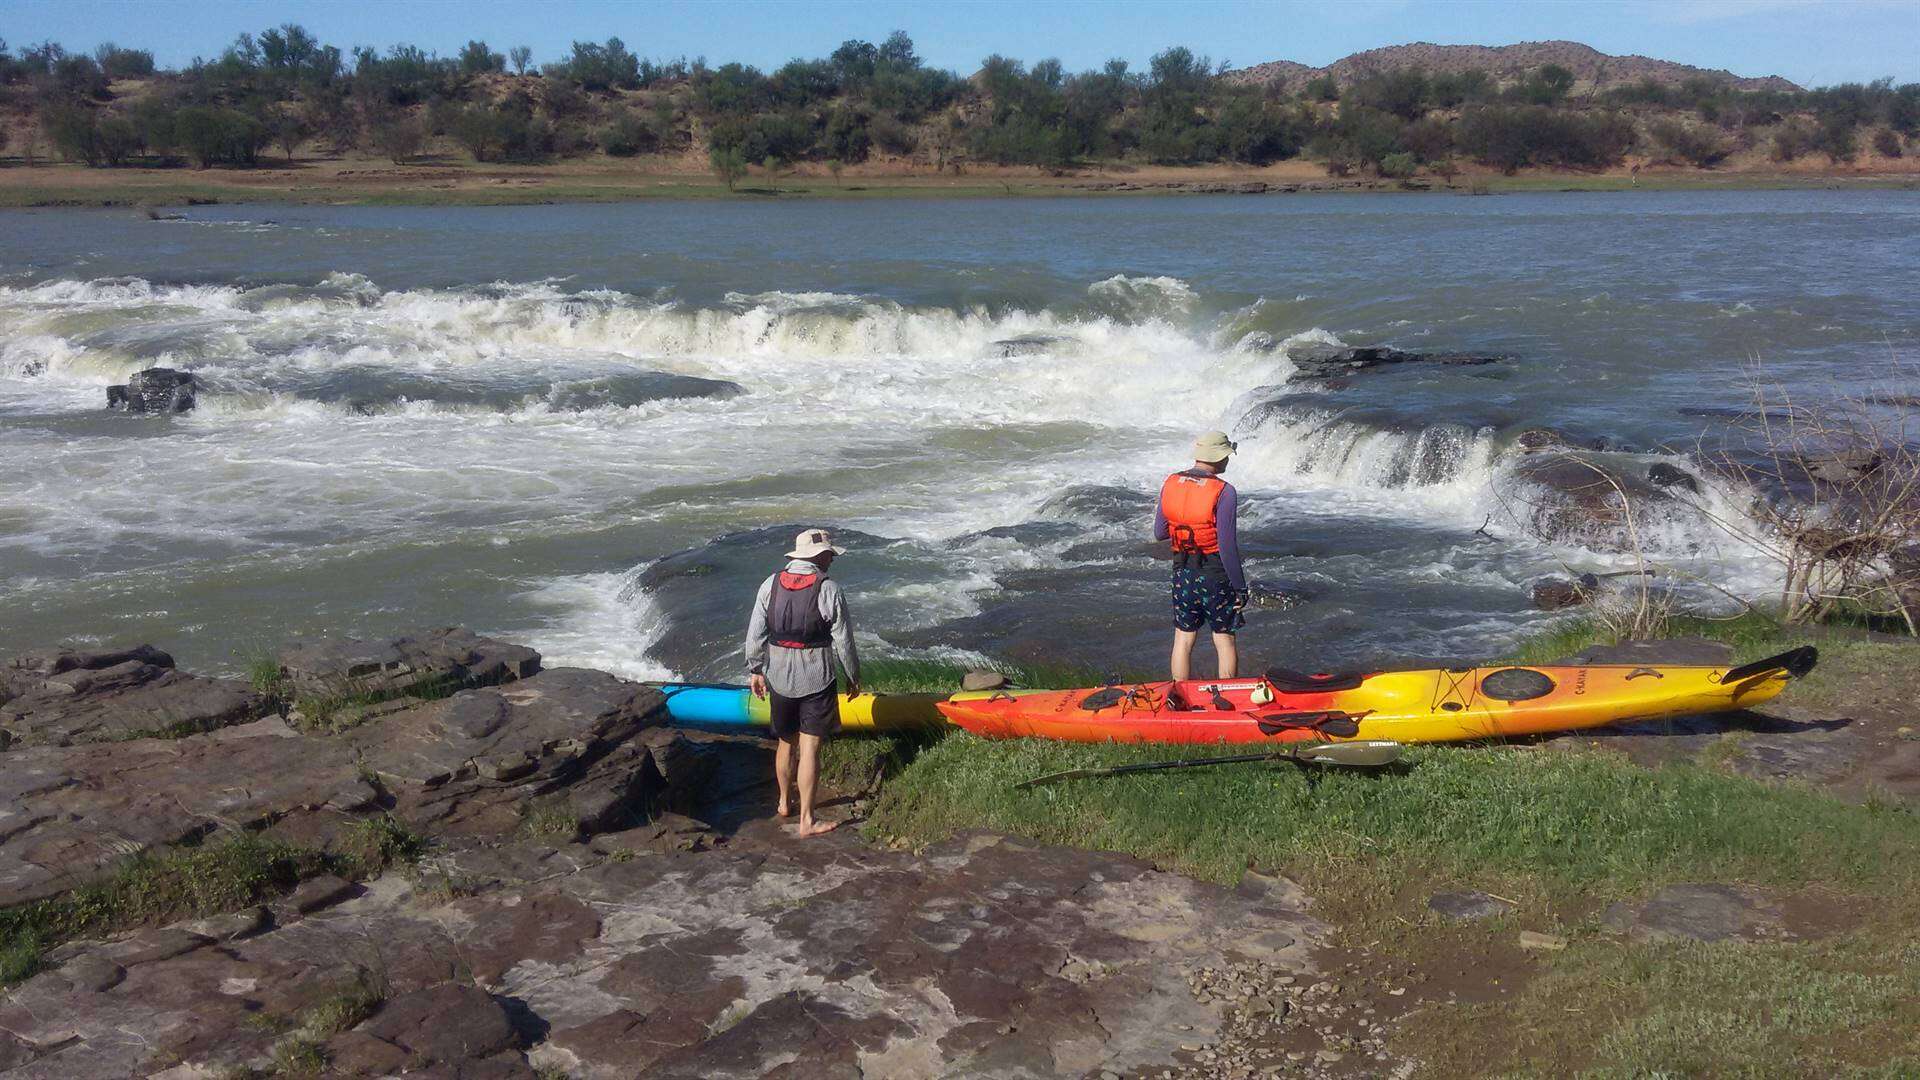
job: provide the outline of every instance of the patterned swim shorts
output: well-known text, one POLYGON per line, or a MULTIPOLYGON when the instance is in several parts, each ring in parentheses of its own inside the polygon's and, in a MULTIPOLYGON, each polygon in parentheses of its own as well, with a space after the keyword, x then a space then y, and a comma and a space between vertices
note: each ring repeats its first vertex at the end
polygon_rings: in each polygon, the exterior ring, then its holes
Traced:
POLYGON ((1219 570, 1178 565, 1173 570, 1171 593, 1175 627, 1184 632, 1196 632, 1205 624, 1213 633, 1232 635, 1245 624, 1236 595, 1224 575, 1219 570))

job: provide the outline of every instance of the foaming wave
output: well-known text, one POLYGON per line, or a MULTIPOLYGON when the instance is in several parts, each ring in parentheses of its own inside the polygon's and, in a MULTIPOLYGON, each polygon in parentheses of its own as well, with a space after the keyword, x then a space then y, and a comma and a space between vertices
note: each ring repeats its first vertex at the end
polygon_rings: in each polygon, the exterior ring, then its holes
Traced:
POLYGON ((547 667, 578 666, 604 670, 633 679, 673 681, 679 676, 650 657, 649 651, 668 631, 669 619, 656 608, 640 581, 645 565, 623 573, 592 574, 548 580, 523 597, 533 607, 554 610, 554 617, 541 625, 504 632, 502 636, 527 642, 540 651, 547 667))
POLYGON ((14 378, 50 375, 92 385, 117 383, 139 368, 161 364, 194 370, 214 393, 296 392, 345 368, 386 369, 430 379, 471 378, 507 383, 518 370, 584 365, 599 377, 637 364, 669 374, 785 389, 802 379, 833 395, 837 408, 856 414, 1036 419, 1079 418, 1136 426, 1171 423, 1170 406, 1189 416, 1219 414, 1239 387, 1284 376, 1285 358, 1220 347, 1216 332, 1184 313, 1193 293, 1175 278, 1114 278, 1094 284, 1094 293, 1124 298, 1130 313, 906 306, 892 301, 818 292, 735 294, 714 308, 608 291, 566 292, 560 282, 501 283, 473 289, 380 291, 364 277, 334 273, 315 286, 172 286, 124 278, 0 288, 0 336, 42 338, 37 365, 22 360, 6 373, 14 378))
POLYGON ((1119 317, 1132 319, 1177 317, 1190 314, 1198 298, 1195 292, 1186 282, 1174 277, 1116 275, 1088 286, 1088 295, 1119 317))
POLYGON ((1243 424, 1244 440, 1239 466, 1243 474, 1283 487, 1304 477, 1319 484, 1373 490, 1448 489, 1455 493, 1481 490, 1494 478, 1501 450, 1495 429, 1450 423, 1389 427, 1349 417, 1344 410, 1314 405, 1299 408, 1256 410, 1243 424))

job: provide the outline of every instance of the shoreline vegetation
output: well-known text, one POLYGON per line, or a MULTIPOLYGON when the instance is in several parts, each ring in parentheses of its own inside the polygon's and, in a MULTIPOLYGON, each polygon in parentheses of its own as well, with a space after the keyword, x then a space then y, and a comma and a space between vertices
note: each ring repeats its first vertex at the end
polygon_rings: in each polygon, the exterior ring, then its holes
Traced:
POLYGON ((1525 170, 1510 176, 1496 172, 1464 173, 1449 180, 1326 177, 1317 167, 1230 168, 1093 166, 1056 176, 1028 167, 981 168, 959 176, 888 172, 845 172, 838 178, 796 168, 772 177, 754 176, 732 188, 708 173, 689 170, 550 165, 487 166, 455 161, 395 166, 383 160, 345 158, 304 163, 298 170, 267 168, 243 171, 118 170, 108 173, 69 164, 0 168, 0 208, 170 208, 195 205, 498 206, 610 203, 663 199, 783 200, 1110 197, 1186 195, 1387 194, 1488 195, 1553 192, 1898 190, 1920 191, 1920 172, 1800 171, 1795 172, 1674 170, 1657 172, 1525 170))
POLYGON ((1412 45, 1376 49, 1315 70, 1279 60, 1234 71, 1178 46, 1159 52, 1143 72, 1118 59, 1086 72, 991 55, 971 75, 926 65, 902 31, 877 44, 851 39, 826 57, 796 59, 768 73, 739 63, 643 59, 617 38, 576 42, 567 56, 539 65, 523 46, 499 53, 478 39, 450 58, 411 45, 343 50, 293 23, 239 36, 215 57, 163 71, 149 51, 106 43, 84 54, 50 41, 19 48, 0 40, 0 206, 158 206, 202 202, 490 205, 664 198, 939 197, 1354 191, 1461 192, 1920 187, 1920 83, 1895 86, 1890 79, 1811 89, 1634 57, 1609 57, 1571 41, 1494 48, 1412 45))

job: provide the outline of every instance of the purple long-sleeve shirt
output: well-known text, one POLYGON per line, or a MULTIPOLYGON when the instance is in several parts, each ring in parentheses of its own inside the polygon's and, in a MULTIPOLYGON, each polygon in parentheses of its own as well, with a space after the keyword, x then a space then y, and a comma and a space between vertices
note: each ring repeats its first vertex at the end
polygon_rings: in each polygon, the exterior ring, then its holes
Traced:
MULTIPOLYGON (((1232 484, 1222 480, 1223 487, 1215 506, 1216 527, 1219 545, 1219 555, 1230 585, 1233 589, 1242 590, 1246 588, 1243 566, 1237 542, 1237 493, 1232 484)), ((1169 527, 1162 509, 1156 508, 1154 523, 1154 539, 1164 541, 1170 538, 1169 527)), ((1212 476, 1195 470, 1191 475, 1212 476)))

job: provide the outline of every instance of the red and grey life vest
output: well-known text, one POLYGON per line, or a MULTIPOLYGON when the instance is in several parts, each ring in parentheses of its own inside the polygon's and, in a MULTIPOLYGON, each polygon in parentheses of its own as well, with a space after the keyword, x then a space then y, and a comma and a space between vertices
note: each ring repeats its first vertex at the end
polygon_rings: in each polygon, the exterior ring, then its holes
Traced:
POLYGON ((1216 514, 1217 503, 1226 485, 1219 477, 1179 471, 1166 478, 1160 494, 1160 510, 1167 523, 1172 549, 1177 554, 1197 553, 1216 554, 1220 550, 1216 514))
POLYGON ((807 649, 828 647, 832 642, 830 622, 819 612, 819 595, 825 576, 819 573, 799 574, 784 571, 779 573, 771 593, 768 619, 769 637, 772 645, 792 649, 807 649))

